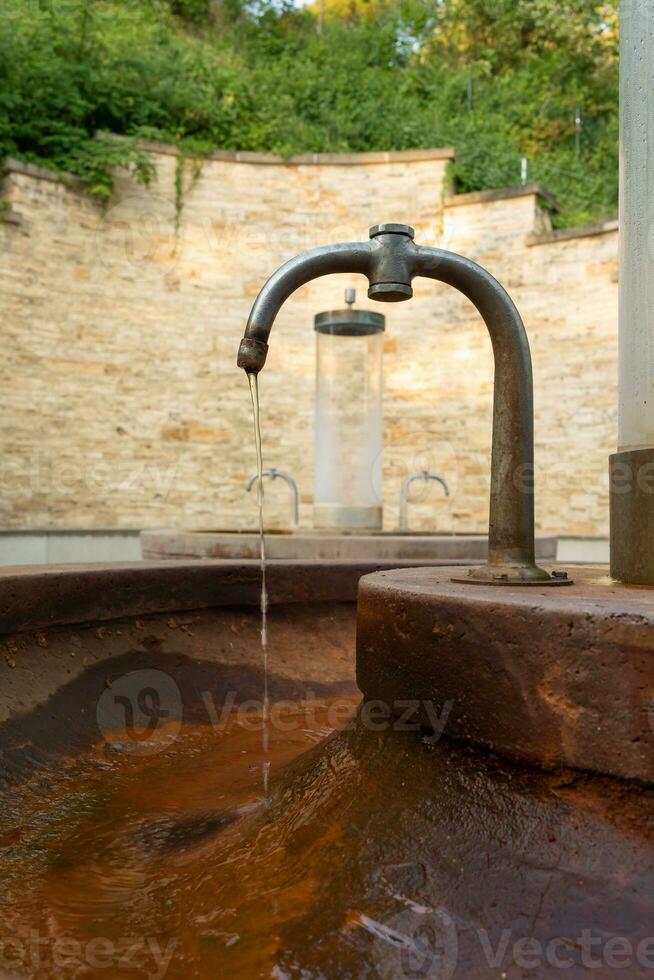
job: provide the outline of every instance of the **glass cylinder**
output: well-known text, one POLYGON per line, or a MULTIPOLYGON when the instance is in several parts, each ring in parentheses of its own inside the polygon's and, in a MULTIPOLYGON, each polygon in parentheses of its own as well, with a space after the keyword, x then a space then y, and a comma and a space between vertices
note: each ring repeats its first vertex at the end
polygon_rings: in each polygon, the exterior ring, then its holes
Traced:
POLYGON ((347 531, 365 531, 380 530, 382 526, 381 474, 383 437, 382 368, 384 316, 370 311, 348 309, 318 314, 315 318, 317 343, 316 372, 314 523, 315 528, 347 531))

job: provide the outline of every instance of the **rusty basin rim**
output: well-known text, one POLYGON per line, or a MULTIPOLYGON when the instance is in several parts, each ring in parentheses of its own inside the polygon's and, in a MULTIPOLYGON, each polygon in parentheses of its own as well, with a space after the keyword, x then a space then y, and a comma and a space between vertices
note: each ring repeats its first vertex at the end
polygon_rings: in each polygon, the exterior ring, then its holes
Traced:
MULTIPOLYGON (((260 603, 261 568, 258 560, 197 559, 122 562, 0 567, 0 635, 61 625, 109 620, 128 616, 239 605, 256 606, 260 603)), ((413 567, 417 561, 277 559, 267 562, 269 598, 272 604, 313 601, 356 601, 358 580, 364 575, 393 567, 413 567)), ((444 561, 425 562, 422 558, 420 565, 443 565, 444 561)))
POLYGON ((562 766, 654 783, 654 591, 623 586, 609 578, 607 565, 575 565, 573 571, 575 583, 564 589, 505 587, 461 584, 451 581, 461 571, 444 567, 391 570, 367 576, 360 581, 357 621, 357 680, 366 700, 383 702, 390 707, 416 701, 426 728, 433 716, 449 705, 444 735, 485 746, 500 754, 546 768, 562 766))

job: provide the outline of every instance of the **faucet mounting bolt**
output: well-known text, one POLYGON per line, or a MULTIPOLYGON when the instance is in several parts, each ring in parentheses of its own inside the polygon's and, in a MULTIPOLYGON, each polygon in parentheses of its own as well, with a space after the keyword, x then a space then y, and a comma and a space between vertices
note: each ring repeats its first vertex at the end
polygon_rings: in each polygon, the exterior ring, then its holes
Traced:
POLYGON ((383 223, 372 226, 369 230, 369 234, 370 240, 384 234, 398 234, 403 235, 413 240, 415 236, 415 230, 409 225, 394 223, 383 223))

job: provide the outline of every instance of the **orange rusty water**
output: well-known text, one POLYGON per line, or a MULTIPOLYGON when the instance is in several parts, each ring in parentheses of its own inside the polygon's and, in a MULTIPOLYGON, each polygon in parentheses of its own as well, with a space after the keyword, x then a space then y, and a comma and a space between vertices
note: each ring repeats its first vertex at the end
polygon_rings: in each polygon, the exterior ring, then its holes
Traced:
MULTIPOLYGON (((568 772, 537 773, 470 747, 375 723, 361 711, 353 724, 329 734, 355 704, 331 703, 271 707, 269 806, 262 806, 261 719, 234 718, 224 730, 190 726, 156 755, 136 756, 102 746, 5 795, 0 804, 0 978, 163 978, 196 980, 487 980, 491 977, 560 977, 562 970, 543 958, 525 972, 520 942, 564 943, 571 979, 588 975, 585 958, 592 958, 594 976, 615 976, 598 953, 614 936, 630 942, 632 950, 652 936, 652 838, 654 799, 641 788, 568 772)), ((618 975, 634 980, 652 973, 633 960, 618 975)))
POLYGON ((291 863, 281 839, 256 820, 264 815, 261 774, 265 762, 270 762, 271 789, 281 771, 355 713, 357 699, 340 697, 337 701, 300 704, 272 713, 268 750, 262 745, 262 716, 234 715, 221 731, 205 725, 184 728, 174 742, 153 755, 135 756, 103 744, 53 773, 43 774, 3 799, 0 808, 0 977, 238 977, 275 976, 276 926, 294 916, 315 884, 291 863))

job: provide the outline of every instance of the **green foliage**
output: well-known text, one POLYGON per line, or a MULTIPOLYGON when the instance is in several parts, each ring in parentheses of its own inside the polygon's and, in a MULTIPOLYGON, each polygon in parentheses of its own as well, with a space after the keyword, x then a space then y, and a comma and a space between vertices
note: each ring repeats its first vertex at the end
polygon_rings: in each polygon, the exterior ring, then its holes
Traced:
POLYGON ((137 141, 145 137, 174 142, 184 149, 176 184, 181 207, 185 159, 200 157, 216 147, 278 152, 347 152, 454 145, 458 153, 454 171, 460 191, 518 184, 521 157, 529 157, 529 179, 543 181, 563 202, 559 223, 575 223, 611 216, 617 207, 617 54, 615 0, 434 0, 326 0, 308 10, 262 0, 247 5, 241 0, 3 0, 0 12, 0 155, 9 154, 81 176, 91 192, 106 198, 111 192, 111 172, 117 166, 127 167, 146 184, 154 172, 137 141), (575 146, 575 106, 581 106, 583 123, 578 153, 575 146))
POLYGON ((175 172, 175 232, 178 236, 185 193, 190 185, 191 188, 200 177, 202 169, 202 160, 196 156, 188 156, 187 151, 183 149, 177 158, 175 172))
POLYGON ((208 17, 211 10, 210 0, 170 0, 170 8, 172 13, 192 23, 203 23, 208 17))

